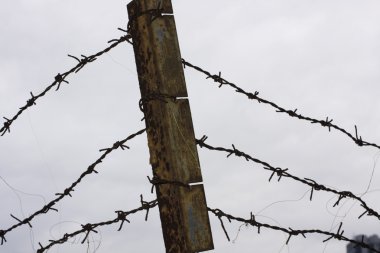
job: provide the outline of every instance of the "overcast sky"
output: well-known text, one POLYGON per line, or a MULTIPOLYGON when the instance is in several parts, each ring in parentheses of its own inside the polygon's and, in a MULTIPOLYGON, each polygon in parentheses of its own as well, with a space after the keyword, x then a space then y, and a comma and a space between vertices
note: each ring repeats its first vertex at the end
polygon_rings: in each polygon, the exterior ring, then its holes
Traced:
MULTIPOLYGON (((184 1, 173 0, 174 10, 182 57, 216 74, 221 71, 223 77, 250 92, 259 91, 261 96, 287 108, 318 119, 333 118, 333 122, 353 133, 355 123, 364 140, 380 144, 380 70, 380 2, 373 0, 362 1, 344 0, 327 1, 293 0, 184 1)), ((0 229, 5 229, 17 222, 8 214, 23 218, 39 209, 67 187, 102 154, 97 151, 145 127, 138 105, 140 96, 132 46, 124 43, 68 78, 69 84, 47 94, 12 124, 11 133, 0 138, 0 229)), ((196 137, 209 136, 208 143, 229 148, 233 142, 237 148, 277 167, 289 168, 289 172, 302 178, 307 177, 338 190, 348 190, 358 195, 367 191, 363 198, 374 210, 380 211, 380 174, 376 162, 380 152, 375 148, 358 146, 341 133, 276 113, 274 109, 246 98, 227 87, 218 88, 212 81, 196 71, 186 68, 185 72, 196 137)), ((107 47, 107 41, 122 35, 117 27, 125 28, 128 21, 126 1, 74 0, 2 0, 0 11, 0 117, 12 117, 30 96, 29 91, 37 94, 53 81, 55 74, 65 72, 77 63, 66 55, 90 55, 107 47)), ((268 181, 270 173, 258 165, 235 157, 226 158, 225 154, 198 149, 208 205, 213 208, 217 207, 229 213, 248 218, 251 210, 261 222, 297 229, 318 229, 335 231, 342 220, 346 236, 380 233, 380 222, 374 217, 357 218, 363 211, 359 204, 346 199, 338 208, 333 206, 338 197, 328 193, 314 192, 313 201, 309 202, 310 188, 288 179, 268 181)), ((87 176, 76 188, 72 198, 65 199, 58 204, 59 213, 52 212, 37 217, 32 221, 33 229, 23 226, 6 235, 7 243, 0 247, 0 252, 8 253, 35 252, 40 241, 45 246, 50 239, 58 239, 65 233, 74 232, 83 224, 113 219, 115 210, 128 210, 138 207, 140 193, 148 200, 156 198, 145 176, 152 175, 145 133, 129 142, 130 150, 113 152, 98 168, 99 174, 87 176)), ((331 240, 326 244, 323 236, 293 237, 288 246, 284 246, 287 236, 279 232, 262 229, 261 234, 257 234, 257 229, 243 226, 237 223, 225 224, 233 242, 227 241, 217 218, 210 214, 216 253, 240 252, 345 253, 345 243, 331 240)), ((53 247, 49 252, 114 252, 165 252, 157 208, 151 211, 148 222, 144 221, 145 212, 132 216, 121 232, 116 232, 118 224, 100 228, 98 234, 90 234, 90 241, 82 245, 83 234, 65 244, 53 247)))

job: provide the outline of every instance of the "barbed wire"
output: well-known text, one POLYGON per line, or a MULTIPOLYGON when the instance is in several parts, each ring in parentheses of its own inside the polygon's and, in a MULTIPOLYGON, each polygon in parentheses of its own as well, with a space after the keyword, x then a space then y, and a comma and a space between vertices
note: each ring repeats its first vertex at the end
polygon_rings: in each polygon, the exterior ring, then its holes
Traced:
POLYGON ((68 241, 68 239, 72 238, 80 234, 85 234, 85 238, 81 241, 82 245, 86 240, 91 232, 98 233, 95 229, 102 226, 105 226, 121 222, 119 227, 117 231, 121 230, 125 222, 130 223, 130 221, 126 218, 130 215, 142 211, 146 210, 145 221, 147 221, 150 208, 151 209, 158 205, 158 201, 154 200, 149 202, 143 200, 143 196, 140 194, 140 200, 141 206, 137 208, 133 209, 129 211, 120 211, 122 210, 115 211, 117 217, 113 219, 107 221, 96 223, 92 223, 94 224, 88 223, 82 226, 81 224, 82 228, 74 232, 70 233, 65 233, 60 239, 54 240, 49 240, 50 243, 45 246, 39 243, 40 248, 37 251, 37 253, 42 253, 49 249, 55 245, 64 243, 68 241))
MULTIPOLYGON (((26 104, 22 107, 20 107, 18 112, 11 118, 3 117, 4 121, 3 125, 0 129, 0 136, 4 136, 8 132, 10 132, 10 128, 14 121, 17 120, 20 115, 26 110, 31 107, 36 105, 37 100, 44 96, 54 87, 56 87, 56 91, 58 91, 62 83, 70 83, 66 79, 70 74, 77 73, 84 67, 88 64, 95 61, 99 57, 108 52, 123 42, 133 43, 130 41, 131 37, 129 34, 122 36, 118 39, 114 39, 107 42, 112 44, 101 51, 89 56, 81 55, 81 58, 71 55, 67 55, 71 58, 75 59, 78 63, 74 67, 67 71, 61 74, 59 73, 55 76, 54 81, 41 92, 37 96, 30 92, 31 98, 27 100, 26 104)), ((120 28, 118 29, 123 32, 128 32, 120 28)))
POLYGON ((70 74, 79 72, 83 67, 89 63, 94 62, 100 56, 114 48, 123 42, 127 42, 133 46, 132 37, 130 33, 131 26, 134 21, 141 16, 145 15, 149 15, 150 22, 152 22, 159 17, 163 16, 163 9, 160 1, 155 8, 144 11, 137 13, 132 17, 130 17, 127 25, 127 29, 118 28, 117 29, 127 34, 122 36, 118 39, 113 39, 108 41, 108 43, 112 43, 111 45, 101 51, 89 56, 81 55, 81 58, 68 54, 69 57, 75 59, 78 63, 75 67, 61 74, 59 73, 55 76, 54 81, 47 87, 42 92, 35 96, 32 92, 30 92, 31 98, 27 100, 26 104, 22 107, 18 109, 20 110, 11 118, 3 117, 4 120, 3 125, 0 129, 0 136, 4 136, 6 132, 10 132, 10 128, 13 123, 24 111, 33 106, 36 105, 36 101, 40 98, 46 95, 53 87, 57 86, 56 91, 58 91, 62 82, 69 83, 66 79, 70 74))
POLYGON ((330 133, 332 128, 337 130, 344 134, 352 140, 359 146, 371 146, 380 149, 380 145, 373 143, 368 142, 363 140, 361 136, 358 133, 358 129, 356 125, 354 126, 355 130, 355 136, 343 128, 337 125, 332 123, 333 119, 329 119, 327 116, 325 120, 320 120, 305 116, 297 113, 297 109, 293 110, 288 110, 270 101, 263 98, 259 97, 259 92, 255 91, 254 93, 248 92, 239 87, 235 84, 228 81, 221 77, 221 71, 218 75, 214 75, 207 71, 186 61, 184 58, 182 61, 184 68, 187 66, 192 68, 206 75, 208 80, 210 78, 214 80, 214 82, 219 83, 219 87, 220 89, 223 85, 227 85, 235 89, 235 92, 243 94, 247 96, 251 100, 255 100, 260 103, 267 104, 276 109, 276 112, 280 113, 284 113, 291 117, 298 118, 298 119, 307 121, 313 124, 318 124, 323 127, 327 127, 330 133))
POLYGON ((219 220, 222 228, 229 242, 230 238, 226 229, 222 218, 226 218, 230 222, 233 220, 247 224, 251 225, 253 227, 257 227, 259 235, 262 227, 282 232, 288 234, 288 239, 287 237, 286 245, 288 244, 292 236, 297 236, 302 235, 305 239, 307 234, 316 234, 325 235, 329 237, 322 241, 324 243, 332 239, 337 239, 335 240, 350 242, 354 244, 359 247, 366 248, 374 252, 380 253, 380 250, 375 249, 370 245, 364 242, 364 237, 362 237, 362 241, 358 241, 350 239, 344 236, 343 237, 344 230, 342 230, 343 223, 341 222, 338 229, 336 233, 325 231, 318 229, 302 230, 282 227, 268 224, 260 222, 258 222, 252 212, 250 214, 250 219, 245 219, 240 217, 236 217, 230 214, 228 214, 217 208, 213 209, 208 207, 208 211, 214 214, 219 220))
POLYGON ((104 152, 95 162, 88 166, 87 170, 82 173, 79 178, 61 193, 56 193, 57 197, 51 201, 39 210, 34 213, 28 217, 21 220, 11 214, 11 217, 18 221, 18 223, 4 230, 0 229, 0 238, 1 240, 0 245, 7 241, 5 237, 6 234, 18 227, 26 224, 32 227, 31 222, 36 216, 47 213, 51 210, 58 212, 58 209, 52 207, 64 198, 68 196, 72 197, 71 192, 73 192, 75 187, 81 182, 83 178, 90 174, 94 173, 98 173, 94 168, 99 164, 113 151, 119 148, 123 149, 129 149, 129 147, 125 145, 126 142, 141 134, 145 132, 145 128, 135 133, 120 141, 115 142, 112 147, 108 148, 100 149, 100 152, 104 152))
MULTIPOLYGON (((264 169, 272 171, 269 181, 271 181, 274 175, 278 175, 278 182, 283 177, 287 177, 307 185, 311 187, 310 201, 313 198, 313 190, 331 192, 338 195, 338 199, 334 205, 336 207, 343 198, 351 198, 360 202, 365 211, 359 218, 367 214, 369 216, 375 216, 380 220, 380 216, 376 211, 372 209, 359 197, 348 191, 338 191, 325 186, 307 178, 302 179, 289 173, 287 169, 272 166, 237 149, 232 145, 233 149, 228 149, 220 147, 214 147, 205 143, 206 137, 195 140, 199 146, 214 150, 230 153, 226 157, 233 155, 264 165, 264 169)), ((259 97, 259 92, 250 93, 221 77, 221 73, 214 75, 182 59, 182 65, 191 67, 201 72, 221 85, 218 86, 228 85, 233 88, 237 93, 241 93, 245 95, 251 100, 256 100, 260 103, 268 104, 273 107, 280 113, 285 113, 292 117, 318 124, 329 129, 333 128, 341 132, 350 138, 359 146, 372 146, 380 149, 379 145, 362 140, 362 139, 355 124, 355 136, 344 129, 332 123, 333 119, 319 120, 304 116, 297 113, 297 109, 293 110, 287 110, 270 101, 259 97)), ((31 98, 27 100, 26 105, 20 108, 16 115, 11 118, 3 117, 5 121, 0 129, 0 136, 4 136, 6 132, 10 132, 10 128, 14 121, 26 110, 30 107, 36 105, 36 101, 47 94, 52 88, 56 86, 56 91, 58 91, 62 83, 69 83, 66 79, 70 74, 79 72, 82 68, 121 43, 125 41, 131 44, 129 30, 118 29, 128 34, 117 39, 110 40, 111 45, 105 49, 97 53, 90 56, 81 55, 81 58, 71 55, 67 55, 75 60, 79 63, 68 71, 62 74, 58 73, 52 84, 48 86, 45 90, 36 96, 30 91, 31 98)), ((255 217, 252 212, 249 219, 233 216, 224 212, 219 209, 214 209, 208 208, 208 211, 214 214, 219 220, 223 230, 228 240, 230 240, 222 218, 227 218, 230 222, 233 220, 247 224, 258 228, 258 234, 261 227, 284 232, 289 235, 286 244, 288 244, 292 236, 296 236, 301 235, 306 238, 305 234, 320 234, 329 236, 324 242, 334 239, 350 242, 364 248, 380 253, 380 251, 373 248, 362 240, 361 242, 349 239, 343 235, 344 230, 341 230, 343 223, 341 223, 336 233, 329 232, 317 229, 305 230, 295 230, 291 228, 285 228, 256 221, 255 217)), ((27 218, 21 220, 11 214, 11 217, 18 221, 18 223, 5 230, 0 230, 1 246, 6 240, 5 235, 17 227, 28 224, 32 228, 31 222, 38 215, 46 213, 52 210, 57 211, 53 206, 65 197, 70 196, 74 189, 82 180, 86 176, 93 173, 99 173, 94 169, 109 154, 113 151, 119 148, 124 149, 129 147, 125 145, 127 141, 145 132, 145 128, 120 141, 115 142, 111 148, 100 149, 102 156, 89 166, 86 171, 81 174, 79 178, 61 193, 55 194, 59 196, 47 204, 41 209, 27 218)), ((65 233, 62 238, 55 240, 49 240, 50 243, 44 246, 39 242, 40 248, 36 253, 42 253, 49 249, 55 245, 65 243, 69 239, 83 233, 85 236, 81 243, 84 243, 91 232, 97 233, 96 228, 121 222, 118 231, 121 230, 125 221, 129 223, 127 216, 141 211, 146 210, 145 220, 147 220, 150 209, 158 205, 158 200, 145 202, 141 194, 141 206, 135 209, 128 211, 115 211, 117 217, 107 221, 97 223, 81 225, 81 229, 71 233, 65 233)), ((152 186, 163 184, 175 184, 182 187, 189 187, 179 182, 161 180, 155 177, 152 179, 148 178, 152 186)), ((157 9, 142 13, 151 15, 151 21, 161 15, 161 10, 159 5, 157 9)), ((140 106, 142 109, 145 101, 141 100, 140 106)))
POLYGON ((69 83, 66 79, 70 74, 79 72, 81 69, 89 63, 94 62, 100 56, 101 56, 125 41, 132 45, 133 45, 132 38, 130 31, 132 23, 139 17, 145 15, 149 15, 150 19, 150 22, 152 22, 163 14, 163 9, 161 6, 161 2, 159 2, 154 10, 152 9, 137 13, 132 17, 128 20, 127 29, 118 28, 117 29, 127 34, 122 36, 118 39, 113 39, 108 41, 108 43, 112 43, 110 46, 94 54, 89 56, 81 55, 81 58, 68 54, 69 57, 75 59, 78 63, 75 67, 61 74, 59 73, 55 76, 54 81, 42 91, 42 92, 35 96, 32 92, 30 92, 31 98, 27 100, 26 104, 22 107, 20 107, 18 112, 11 118, 3 117, 4 120, 3 125, 0 129, 0 136, 4 136, 6 132, 10 132, 10 128, 13 123, 24 111, 33 106, 36 105, 36 101, 40 98, 46 95, 53 87, 57 86, 56 91, 58 91, 62 82, 69 83))
POLYGON ((333 193, 338 195, 338 199, 333 206, 338 206, 343 198, 350 198, 358 201, 365 210, 358 218, 359 219, 365 215, 370 216, 374 216, 380 220, 380 214, 373 209, 368 206, 366 202, 357 196, 353 193, 349 191, 339 191, 328 187, 318 183, 312 179, 306 178, 301 178, 293 175, 288 172, 288 168, 284 169, 279 167, 275 167, 266 162, 253 157, 239 150, 232 143, 232 149, 225 148, 221 147, 215 147, 205 143, 207 136, 204 136, 200 139, 196 139, 196 143, 202 148, 204 147, 210 150, 224 152, 228 153, 227 158, 234 154, 235 156, 244 158, 248 161, 251 161, 263 165, 263 169, 267 170, 272 171, 269 181, 269 183, 276 174, 278 177, 278 181, 280 181, 282 177, 290 178, 303 184, 307 185, 311 187, 310 200, 311 202, 313 195, 314 191, 323 191, 333 193))

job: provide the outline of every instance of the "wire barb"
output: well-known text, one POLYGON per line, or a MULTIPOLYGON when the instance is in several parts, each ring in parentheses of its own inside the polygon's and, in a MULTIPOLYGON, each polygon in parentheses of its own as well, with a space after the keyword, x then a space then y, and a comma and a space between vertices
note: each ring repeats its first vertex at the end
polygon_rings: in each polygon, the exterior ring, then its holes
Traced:
POLYGON ((243 157, 247 160, 245 161, 249 161, 249 159, 243 155, 245 155, 245 154, 237 149, 234 145, 233 143, 232 146, 233 150, 234 151, 230 152, 231 153, 227 155, 227 158, 231 156, 233 154, 238 157, 243 157))
POLYGON ((58 212, 58 209, 52 207, 51 208, 52 204, 48 205, 45 205, 42 210, 43 213, 46 213, 50 211, 51 210, 58 212))
POLYGON ((93 225, 88 223, 89 224, 83 225, 81 225, 84 231, 85 229, 86 233, 86 234, 84 238, 81 243, 83 244, 86 240, 87 239, 90 232, 98 233, 98 231, 94 230, 94 229, 93 225))
POLYGON ((57 84, 56 92, 57 91, 58 91, 62 82, 69 84, 69 82, 63 79, 65 78, 59 73, 55 76, 55 81, 57 84))
POLYGON ((0 131, 2 137, 6 132, 10 132, 10 125, 12 124, 13 120, 11 120, 5 117, 2 118, 6 121, 3 124, 2 130, 1 128, 0 131))
POLYGON ((208 208, 209 211, 213 212, 216 217, 217 215, 217 217, 219 220, 222 228, 228 241, 230 241, 230 238, 226 229, 224 225, 224 223, 222 219, 222 217, 224 217, 228 218, 229 222, 231 222, 230 218, 228 217, 227 216, 224 212, 219 209, 212 209, 208 208))
POLYGON ((37 253, 42 253, 43 252, 43 248, 44 248, 42 244, 40 242, 38 243, 40 247, 37 251, 37 253))
POLYGON ((208 136, 204 135, 200 138, 202 139, 196 139, 196 144, 200 146, 202 149, 204 146, 205 142, 208 138, 208 136))
MULTIPOLYGON (((10 216, 16 220, 21 223, 23 223, 23 221, 22 221, 13 215, 11 213, 10 216)), ((29 225, 30 228, 32 228, 32 226, 29 221, 24 222, 29 225)))
MULTIPOLYGON (((329 191, 326 189, 328 188, 324 186, 320 184, 319 184, 313 180, 308 178, 305 178, 303 179, 312 183, 308 184, 312 187, 310 197, 310 201, 312 201, 313 194, 314 190, 318 191, 320 190, 324 190, 329 191)), ((345 192, 333 192, 340 195, 338 196, 340 197, 345 194, 347 193, 347 191, 345 192)))
POLYGON ((5 237, 5 231, 4 230, 0 230, 0 232, 1 244, 0 245, 4 245, 2 244, 7 241, 5 237))
POLYGON ((225 80, 221 77, 221 73, 219 70, 219 75, 216 75, 208 76, 206 79, 212 78, 214 81, 215 82, 219 83, 221 84, 217 87, 220 88, 221 88, 224 83, 225 85, 225 80))
POLYGON ((288 172, 288 168, 284 169, 279 168, 275 168, 273 169, 269 167, 265 167, 265 169, 271 170, 273 171, 268 181, 270 182, 274 175, 277 174, 278 178, 278 182, 280 181, 282 177, 286 172, 287 170, 288 172))
POLYGON ((356 135, 355 143, 356 141, 357 145, 362 146, 364 145, 364 143, 361 136, 358 135, 358 132, 356 124, 355 127, 355 137, 356 135))
POLYGON ((334 207, 339 205, 340 201, 344 198, 346 198, 346 195, 340 195, 338 198, 338 199, 333 206, 334 207))
POLYGON ((116 212, 118 216, 117 218, 120 222, 121 220, 121 223, 119 229, 116 231, 120 231, 121 230, 124 223, 126 220, 129 224, 130 222, 127 218, 126 219, 127 215, 125 212, 121 211, 115 211, 115 214, 116 212))
POLYGON ((75 190, 74 189, 68 188, 66 188, 63 193, 57 193, 54 195, 62 197, 67 196, 73 197, 72 196, 70 192, 75 190))
POLYGON ((111 148, 105 148, 98 150, 101 152, 105 152, 103 151, 110 152, 113 150, 117 150, 115 149, 121 148, 122 150, 129 149, 130 149, 130 147, 123 144, 126 142, 122 141, 118 141, 116 142, 115 142, 111 148))
POLYGON ((77 70, 76 68, 75 73, 79 72, 87 63, 92 62, 96 60, 96 58, 97 57, 93 56, 88 57, 84 55, 81 55, 82 58, 80 59, 72 55, 68 54, 68 56, 76 60, 77 62, 78 60, 77 70))
POLYGON ((28 108, 30 106, 36 105, 35 101, 36 99, 36 97, 34 96, 32 92, 30 92, 30 94, 32 98, 28 100, 27 99, 27 104, 28 108))
MULTIPOLYGON (((145 221, 149 220, 148 219, 149 211, 151 208, 151 202, 148 202, 144 201, 143 196, 144 195, 140 194, 140 198, 141 208, 145 210, 146 210, 145 221)), ((156 204, 158 204, 158 201, 155 201, 156 204)))
POLYGON ((334 120, 330 119, 330 121, 327 116, 326 119, 327 120, 320 122, 320 124, 325 127, 328 127, 329 132, 331 132, 332 121, 334 120))

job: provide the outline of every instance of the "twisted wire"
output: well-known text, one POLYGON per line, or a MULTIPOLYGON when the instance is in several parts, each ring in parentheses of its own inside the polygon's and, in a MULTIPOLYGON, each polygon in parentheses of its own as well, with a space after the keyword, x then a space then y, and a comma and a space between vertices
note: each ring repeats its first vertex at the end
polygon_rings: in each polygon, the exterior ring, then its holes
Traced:
POLYGON ((342 133, 348 137, 353 141, 359 146, 371 146, 380 149, 380 145, 363 140, 361 136, 358 133, 358 129, 356 125, 354 126, 355 130, 355 135, 352 134, 345 129, 337 125, 332 123, 333 120, 328 117, 324 120, 320 120, 316 119, 306 116, 297 113, 297 109, 293 110, 289 110, 282 107, 273 102, 263 98, 259 97, 259 92, 255 91, 254 93, 248 92, 233 83, 228 81, 221 77, 221 72, 217 75, 211 73, 199 67, 188 62, 183 58, 182 61, 184 67, 188 66, 206 75, 207 79, 211 78, 215 82, 219 84, 219 88, 226 85, 236 90, 235 92, 243 94, 250 100, 256 100, 257 102, 269 105, 275 109, 279 113, 284 113, 291 117, 300 119, 301 120, 307 121, 313 124, 318 124, 323 127, 327 127, 330 133, 332 128, 342 133))
POLYGON ((369 216, 373 216, 380 220, 380 214, 376 211, 368 206, 368 205, 364 200, 357 196, 353 193, 349 191, 340 191, 327 187, 322 184, 318 183, 312 179, 306 178, 302 178, 295 176, 288 172, 288 168, 284 169, 279 167, 275 167, 266 162, 253 157, 239 150, 233 145, 231 149, 220 147, 215 147, 205 143, 208 137, 204 136, 200 139, 196 139, 196 143, 202 148, 206 148, 210 150, 228 153, 227 158, 231 156, 232 154, 238 157, 242 157, 248 161, 251 161, 263 165, 263 169, 273 172, 268 180, 271 181, 275 174, 278 176, 278 181, 280 181, 282 177, 292 178, 293 180, 309 186, 311 187, 310 200, 311 202, 313 195, 314 191, 323 191, 333 193, 338 196, 338 200, 335 202, 334 207, 339 205, 341 200, 345 198, 350 198, 358 201, 365 210, 358 218, 359 219, 365 215, 369 216))
MULTIPOLYGON (((53 87, 56 87, 56 91, 58 91, 62 83, 70 83, 66 79, 70 74, 77 73, 84 67, 88 64, 95 61, 99 57, 108 52, 123 42, 131 43, 130 38, 131 38, 129 34, 122 36, 118 39, 114 39, 109 41, 109 43, 113 43, 101 51, 89 56, 81 55, 81 58, 71 55, 67 55, 71 58, 75 59, 78 63, 74 67, 67 71, 61 74, 59 73, 55 76, 54 81, 41 92, 37 96, 30 92, 31 98, 27 100, 26 104, 24 106, 20 107, 18 112, 11 118, 3 117, 4 120, 3 125, 0 129, 0 136, 4 136, 8 132, 10 132, 10 128, 12 124, 16 121, 21 114, 29 108, 36 105, 37 100, 41 98, 47 94, 53 87)), ((119 28, 119 30, 125 32, 125 30, 119 28)))
POLYGON ((112 147, 99 150, 100 152, 104 152, 95 162, 88 166, 87 170, 82 173, 79 178, 61 193, 56 193, 57 197, 25 219, 21 220, 11 214, 11 217, 18 221, 17 223, 7 229, 1 229, 0 232, 1 246, 6 240, 5 235, 20 226, 28 224, 32 228, 31 222, 36 216, 47 213, 51 210, 58 212, 58 210, 52 207, 64 198, 68 196, 72 197, 71 192, 73 192, 75 187, 81 182, 83 178, 90 174, 94 173, 98 173, 94 168, 99 164, 113 151, 119 148, 123 150, 126 148, 129 149, 129 147, 125 145, 126 142, 145 132, 145 128, 135 133, 120 141, 115 142, 112 147))
POLYGON ((366 248, 374 252, 380 253, 380 250, 375 249, 370 245, 364 242, 363 239, 360 241, 353 240, 343 236, 344 230, 342 230, 343 223, 341 223, 336 233, 325 231, 318 229, 301 230, 299 229, 286 228, 269 224, 263 223, 256 220, 255 216, 251 213, 249 219, 238 217, 228 214, 217 208, 213 209, 208 207, 208 211, 214 214, 219 220, 222 228, 228 240, 230 240, 228 233, 224 225, 224 222, 222 218, 226 218, 230 222, 233 220, 239 222, 250 225, 257 228, 258 232, 260 235, 261 227, 266 228, 273 230, 282 232, 288 234, 288 238, 287 239, 286 244, 288 244, 292 236, 298 236, 300 235, 306 238, 306 234, 316 234, 325 235, 329 237, 323 240, 324 243, 332 239, 343 241, 350 242, 354 244, 358 247, 366 248))
POLYGON ((147 10, 140 13, 136 13, 133 17, 130 18, 127 25, 127 29, 118 28, 117 29, 127 34, 122 36, 118 39, 113 39, 108 41, 108 43, 112 43, 111 45, 101 51, 89 56, 81 55, 81 58, 68 54, 69 57, 72 58, 78 62, 76 66, 65 72, 61 74, 59 73, 55 76, 54 81, 42 91, 42 92, 35 96, 32 92, 30 92, 31 98, 27 100, 26 104, 22 107, 20 107, 18 112, 11 118, 3 117, 4 120, 3 125, 0 129, 0 136, 4 136, 8 132, 10 132, 10 128, 14 121, 26 110, 31 107, 36 105, 36 101, 40 98, 46 95, 53 87, 57 86, 56 91, 58 91, 62 82, 69 83, 66 79, 70 74, 78 72, 89 63, 94 62, 99 57, 108 52, 123 42, 127 42, 133 46, 132 37, 130 31, 132 23, 139 17, 144 15, 148 15, 151 23, 152 22, 163 14, 163 9, 161 6, 161 2, 158 2, 156 8, 147 10))
POLYGON ((40 248, 37 251, 37 253, 42 253, 46 251, 55 245, 64 243, 68 241, 68 239, 72 238, 80 234, 85 234, 85 238, 81 241, 82 245, 86 240, 91 232, 94 233, 99 233, 95 229, 99 227, 105 226, 113 224, 120 222, 120 225, 117 231, 121 230, 125 222, 131 223, 127 218, 129 215, 134 214, 138 212, 146 210, 145 222, 147 221, 149 210, 155 207, 159 203, 155 200, 148 202, 144 201, 142 195, 140 195, 141 201, 141 206, 137 208, 127 211, 115 211, 117 217, 113 219, 106 221, 95 223, 89 223, 82 225, 82 228, 76 231, 69 233, 65 233, 60 239, 54 240, 49 240, 49 244, 45 246, 39 243, 40 248))

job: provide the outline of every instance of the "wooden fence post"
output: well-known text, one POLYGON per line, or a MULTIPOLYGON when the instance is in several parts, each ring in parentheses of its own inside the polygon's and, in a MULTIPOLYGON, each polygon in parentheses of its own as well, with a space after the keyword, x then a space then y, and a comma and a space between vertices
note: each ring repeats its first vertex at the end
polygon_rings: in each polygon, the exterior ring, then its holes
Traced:
POLYGON ((129 30, 132 36, 141 94, 141 106, 144 112, 150 153, 150 161, 154 176, 152 182, 156 188, 166 252, 171 253, 191 253, 213 249, 213 244, 204 191, 198 155, 195 140, 189 103, 187 97, 187 90, 182 65, 171 0, 134 0, 128 4, 128 11, 130 22, 129 30))

